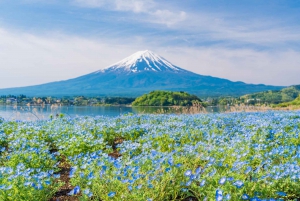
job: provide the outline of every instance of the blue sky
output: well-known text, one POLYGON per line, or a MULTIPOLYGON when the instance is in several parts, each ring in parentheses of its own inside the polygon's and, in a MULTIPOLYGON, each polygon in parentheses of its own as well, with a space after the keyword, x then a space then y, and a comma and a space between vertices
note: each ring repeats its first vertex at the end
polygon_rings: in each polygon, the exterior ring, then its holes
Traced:
POLYGON ((149 49, 164 57, 174 64, 203 75, 208 75, 251 83, 260 83, 276 85, 285 85, 300 84, 300 2, 296 0, 234 0, 185 0, 67 0, 14 0, 10 1, 0 0, 0 88, 23 86, 68 79, 102 69, 137 51, 149 49))

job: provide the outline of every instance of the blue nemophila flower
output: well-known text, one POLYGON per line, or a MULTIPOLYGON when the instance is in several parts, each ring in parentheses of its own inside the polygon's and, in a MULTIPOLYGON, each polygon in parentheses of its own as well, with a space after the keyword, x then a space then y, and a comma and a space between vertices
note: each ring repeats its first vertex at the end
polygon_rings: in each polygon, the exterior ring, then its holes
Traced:
POLYGON ((121 164, 116 161, 114 163, 114 168, 115 166, 118 170, 119 169, 123 166, 121 164))
POLYGON ((242 197, 243 200, 249 200, 250 198, 247 194, 243 194, 242 197))
POLYGON ((105 170, 102 169, 99 174, 101 178, 103 178, 101 177, 105 174, 105 170))
POLYGON ((88 194, 90 193, 90 189, 86 189, 82 192, 87 195, 88 194))
POLYGON ((213 169, 209 174, 210 177, 214 176, 216 174, 217 170, 215 169, 213 169))
POLYGON ((74 189, 74 193, 75 195, 79 193, 80 191, 80 187, 78 186, 77 185, 74 189))
POLYGON ((206 180, 203 179, 200 183, 200 187, 203 187, 205 185, 206 181, 206 180))
POLYGON ((190 177, 192 173, 192 170, 188 170, 183 174, 187 177, 190 177))
POLYGON ((68 195, 72 195, 70 196, 78 194, 80 192, 80 188, 81 187, 77 186, 69 192, 68 195))
POLYGON ((284 192, 278 191, 280 192, 276 192, 276 194, 278 194, 280 196, 286 196, 288 195, 284 192))
POLYGON ((109 194, 108 192, 108 197, 114 197, 116 194, 116 192, 110 192, 109 194))
POLYGON ((248 166, 245 171, 244 173, 247 174, 253 169, 249 166, 248 166))
POLYGON ((253 198, 250 198, 250 201, 260 201, 262 200, 256 197, 253 198))
POLYGON ((6 190, 8 190, 12 189, 12 185, 10 185, 6 187, 6 190))
POLYGON ((232 184, 238 188, 240 188, 244 186, 244 183, 242 181, 238 180, 236 181, 232 184))
POLYGON ((224 200, 230 200, 231 199, 231 195, 230 194, 226 194, 224 198, 226 199, 224 200))
MULTIPOLYGON (((4 152, 5 151, 5 147, 2 147, 0 150, 0 152, 4 152)), ((0 147, 1 147, 1 146, 0 145, 0 147)))
POLYGON ((199 168, 196 168, 195 173, 197 175, 199 175, 201 172, 201 167, 197 167, 199 168))
POLYGON ((128 190, 131 191, 133 190, 132 186, 128 186, 128 190))
POLYGON ((182 188, 181 191, 184 192, 188 192, 190 190, 186 188, 182 188))
POLYGON ((217 188, 216 193, 215 198, 216 196, 216 201, 222 201, 223 197, 223 193, 222 190, 218 189, 217 188))
POLYGON ((90 172, 88 176, 87 177, 88 180, 90 180, 94 178, 94 176, 93 172, 90 172))
POLYGON ((93 196, 93 193, 92 192, 88 192, 90 193, 86 194, 89 198, 93 196))
POLYGON ((176 164, 176 168, 177 166, 178 168, 182 166, 182 165, 183 164, 180 163, 176 164))
POLYGON ((69 177, 72 178, 73 177, 75 172, 76 172, 77 168, 78 167, 71 167, 70 174, 69 172, 69 177))
POLYGON ((222 177, 219 181, 219 184, 223 185, 223 183, 224 185, 226 181, 226 177, 222 177))
POLYGON ((195 180, 197 176, 193 174, 191 174, 190 179, 191 180, 195 180))
POLYGON ((169 167, 165 169, 165 172, 168 172, 172 169, 170 168, 169 167))
POLYGON ((153 156, 155 156, 159 153, 155 150, 151 150, 152 157, 153 156))
POLYGON ((189 181, 187 181, 185 185, 188 186, 190 186, 192 182, 190 179, 189 181))
POLYGON ((168 163, 171 167, 172 166, 174 162, 173 157, 172 157, 168 159, 168 163))
MULTIPOLYGON (((32 186, 32 182, 26 182, 25 181, 24 186, 32 186)), ((0 189, 1 189, 1 188, 0 187, 0 189)))
POLYGON ((107 166, 103 165, 102 168, 103 171, 106 171, 107 170, 107 166))
POLYGON ((90 199, 93 195, 93 194, 89 189, 85 189, 84 191, 84 195, 85 193, 90 199))

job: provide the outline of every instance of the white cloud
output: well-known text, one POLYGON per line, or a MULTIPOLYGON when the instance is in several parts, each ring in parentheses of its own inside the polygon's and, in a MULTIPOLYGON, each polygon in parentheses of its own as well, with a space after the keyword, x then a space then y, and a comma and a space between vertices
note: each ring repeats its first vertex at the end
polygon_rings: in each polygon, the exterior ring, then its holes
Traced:
POLYGON ((154 6, 154 1, 152 0, 125 0, 127 1, 121 0, 74 0, 75 4, 80 5, 78 6, 92 7, 101 8, 102 7, 114 10, 121 11, 131 11, 136 13, 140 13, 147 12, 154 6))
POLYGON ((155 6, 155 4, 153 0, 126 0, 128 1, 120 0, 115 0, 115 6, 116 10, 127 11, 132 11, 138 13, 146 13, 150 10, 155 6))
POLYGON ((283 45, 290 42, 300 45, 300 30, 299 26, 295 26, 281 25, 282 22, 276 21, 275 19, 271 20, 263 19, 259 21, 255 19, 244 18, 238 19, 238 16, 235 18, 225 13, 208 13, 204 11, 196 13, 189 13, 185 16, 185 20, 179 22, 174 26, 172 28, 188 34, 193 35, 199 40, 208 42, 211 41, 221 41, 226 42, 232 45, 241 44, 248 44, 260 46, 267 46, 271 47, 274 45, 283 45))
POLYGON ((157 10, 154 12, 149 14, 155 17, 154 18, 153 20, 150 20, 150 22, 161 24, 166 24, 164 25, 170 26, 175 24, 179 22, 181 22, 185 20, 187 16, 186 12, 182 11, 178 12, 173 12, 169 10, 157 10))
POLYGON ((83 38, 57 34, 50 34, 47 36, 38 36, 30 34, 22 34, 11 31, 0 29, 0 59, 1 63, 0 88, 14 87, 21 86, 39 84, 54 81, 69 79, 101 69, 121 59, 131 53, 138 50, 128 46, 116 45, 112 43, 104 43, 100 41, 87 39, 83 38))
POLYGON ((106 5, 109 4, 109 1, 105 0, 74 0, 74 3, 81 6, 92 7, 101 7, 106 5))
POLYGON ((134 16, 129 19, 147 23, 154 24, 153 27, 159 24, 167 26, 169 29, 178 31, 180 35, 187 35, 191 37, 195 36, 196 43, 203 41, 208 42, 221 41, 233 45, 243 45, 248 44, 252 45, 273 47, 274 45, 284 45, 287 43, 299 44, 300 38, 300 31, 299 26, 289 26, 278 19, 270 19, 256 18, 240 17, 236 13, 216 12, 210 12, 203 10, 196 12, 181 10, 181 8, 175 7, 171 3, 161 2, 154 0, 78 0, 74 0, 79 6, 84 6, 104 8, 117 11, 128 11, 132 12, 134 16))
POLYGON ((185 20, 187 14, 183 11, 172 11, 169 9, 160 9, 165 6, 158 3, 153 0, 126 0, 128 1, 120 0, 74 0, 77 5, 81 6, 99 8, 104 8, 116 11, 128 11, 132 12, 136 14, 144 14, 136 18, 139 20, 144 20, 142 21, 158 24, 163 24, 169 26, 185 20))
POLYGON ((299 64, 300 62, 300 52, 291 50, 281 51, 259 51, 245 48, 235 49, 230 49, 222 47, 212 47, 208 48, 178 48, 167 50, 164 54, 166 58, 170 58, 174 64, 184 67, 187 69, 203 75, 209 75, 229 79, 233 81, 242 81, 248 83, 261 84, 280 85, 285 86, 289 85, 300 84, 299 78, 300 72, 299 64))
POLYGON ((145 42, 145 38, 139 37, 137 41, 136 38, 125 40, 126 42, 113 42, 103 38, 98 40, 59 34, 51 34, 43 36, 21 33, 0 29, 0 59, 1 63, 0 88, 32 85, 73 78, 79 76, 96 71, 110 65, 139 50, 149 49, 164 57, 176 65, 203 75, 209 75, 229 79, 235 81, 243 81, 249 83, 260 83, 278 85, 285 85, 300 84, 299 80, 300 70, 299 66, 300 60, 300 52, 292 50, 270 51, 259 51, 249 48, 231 49, 223 47, 198 48, 164 47, 158 45, 145 42))

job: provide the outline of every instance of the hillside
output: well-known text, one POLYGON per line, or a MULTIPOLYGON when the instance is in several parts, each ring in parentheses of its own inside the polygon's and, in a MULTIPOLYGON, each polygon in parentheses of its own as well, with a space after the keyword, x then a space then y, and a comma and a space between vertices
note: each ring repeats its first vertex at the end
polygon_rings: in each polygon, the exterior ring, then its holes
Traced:
POLYGON ((276 106, 281 107, 291 107, 300 108, 300 94, 296 99, 292 101, 279 104, 275 106, 276 108, 276 106))
POLYGON ((137 98, 136 99, 132 104, 134 106, 191 106, 197 104, 201 104, 201 100, 196 96, 195 95, 191 95, 185 92, 180 92, 160 91, 153 91, 148 94, 145 94, 137 98))
POLYGON ((209 96, 233 95, 236 96, 268 90, 279 90, 283 88, 279 86, 273 86, 248 84, 241 82, 235 82, 225 79, 202 75, 197 74, 174 65, 165 59, 150 51, 147 50, 138 52, 104 69, 72 79, 33 86, 14 88, 0 89, 0 95, 15 95, 24 94, 28 96, 73 96, 77 95, 82 96, 118 96, 136 97, 154 90, 183 91, 202 97, 209 96))
POLYGON ((284 88, 280 90, 268 90, 268 91, 251 94, 248 94, 241 97, 244 101, 245 102, 254 101, 258 103, 278 104, 281 103, 288 102, 292 101, 300 95, 300 85, 297 85, 285 88, 284 88))

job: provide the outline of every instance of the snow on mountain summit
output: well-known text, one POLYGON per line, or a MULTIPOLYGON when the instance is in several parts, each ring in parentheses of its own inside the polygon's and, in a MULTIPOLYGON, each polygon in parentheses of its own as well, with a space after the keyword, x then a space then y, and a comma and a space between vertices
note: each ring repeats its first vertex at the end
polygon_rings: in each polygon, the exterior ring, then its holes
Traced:
POLYGON ((151 51, 147 50, 144 51, 139 51, 124 59, 106 68, 101 72, 107 72, 116 71, 123 72, 121 71, 127 72, 131 72, 133 73, 145 71, 153 71, 157 72, 166 71, 173 72, 186 71, 174 65, 165 59, 156 54, 151 51))

